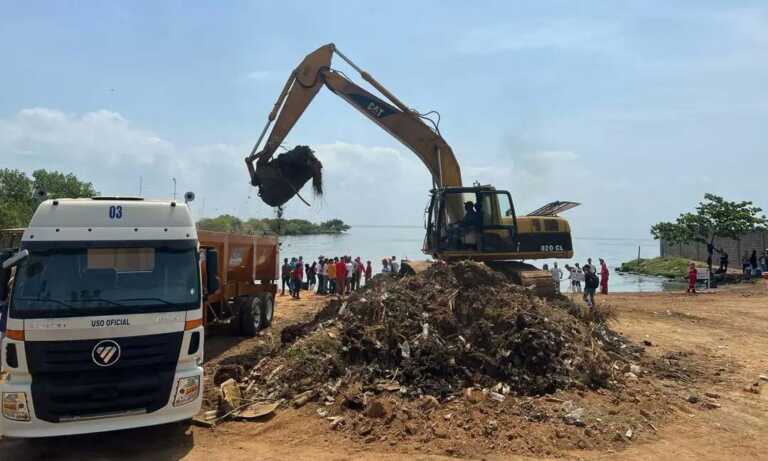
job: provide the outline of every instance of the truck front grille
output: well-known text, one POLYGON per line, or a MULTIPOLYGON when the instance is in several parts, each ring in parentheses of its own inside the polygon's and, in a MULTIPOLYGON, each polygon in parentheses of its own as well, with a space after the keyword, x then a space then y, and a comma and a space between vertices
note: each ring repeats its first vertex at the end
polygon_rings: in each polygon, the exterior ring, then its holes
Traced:
POLYGON ((32 397, 37 418, 45 421, 54 422, 73 420, 101 415, 157 411, 168 403, 182 340, 183 332, 113 339, 120 347, 120 359, 111 366, 103 367, 96 364, 92 356, 93 350, 101 340, 55 341, 26 342, 25 346, 29 368, 32 378, 32 397))

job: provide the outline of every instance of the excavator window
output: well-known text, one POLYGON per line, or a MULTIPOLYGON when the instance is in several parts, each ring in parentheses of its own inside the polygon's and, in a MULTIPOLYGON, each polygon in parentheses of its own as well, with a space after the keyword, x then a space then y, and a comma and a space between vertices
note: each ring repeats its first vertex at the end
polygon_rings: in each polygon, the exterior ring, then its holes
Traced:
POLYGON ((490 194, 482 194, 479 199, 477 207, 482 217, 482 221, 483 225, 496 225, 500 224, 497 214, 494 209, 494 195, 490 194))

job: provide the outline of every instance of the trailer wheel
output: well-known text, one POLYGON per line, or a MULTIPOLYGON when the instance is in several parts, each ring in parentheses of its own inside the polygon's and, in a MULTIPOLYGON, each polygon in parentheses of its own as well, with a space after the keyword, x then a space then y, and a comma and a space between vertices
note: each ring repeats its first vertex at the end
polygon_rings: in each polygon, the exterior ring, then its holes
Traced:
POLYGON ((271 293, 261 293, 257 296, 259 296, 263 307, 262 312, 262 328, 268 328, 272 323, 274 312, 274 301, 273 297, 271 293))
POLYGON ((264 316, 262 302, 257 296, 244 298, 247 300, 241 305, 240 316, 240 325, 243 336, 250 337, 254 337, 263 326, 263 320, 264 316))

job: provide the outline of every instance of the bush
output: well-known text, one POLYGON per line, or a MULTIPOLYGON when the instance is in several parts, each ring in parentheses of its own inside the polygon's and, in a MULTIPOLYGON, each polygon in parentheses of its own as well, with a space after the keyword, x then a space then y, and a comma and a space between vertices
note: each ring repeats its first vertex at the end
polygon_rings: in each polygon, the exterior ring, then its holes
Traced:
POLYGON ((659 276, 671 278, 687 277, 689 259, 677 257, 658 257, 656 258, 635 260, 623 263, 620 268, 620 272, 629 272, 647 275, 659 276))

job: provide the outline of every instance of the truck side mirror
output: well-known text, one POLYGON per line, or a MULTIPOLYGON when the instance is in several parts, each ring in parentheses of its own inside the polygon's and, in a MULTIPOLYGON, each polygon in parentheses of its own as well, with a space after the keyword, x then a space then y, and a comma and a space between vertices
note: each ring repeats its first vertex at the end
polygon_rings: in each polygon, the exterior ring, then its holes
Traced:
POLYGON ((29 250, 25 249, 18 252, 12 256, 2 261, 2 269, 9 269, 20 262, 29 257, 29 250))
POLYGON ((218 253, 216 249, 209 248, 205 250, 206 272, 206 289, 208 296, 219 290, 219 280, 218 276, 219 272, 218 261, 218 253))

